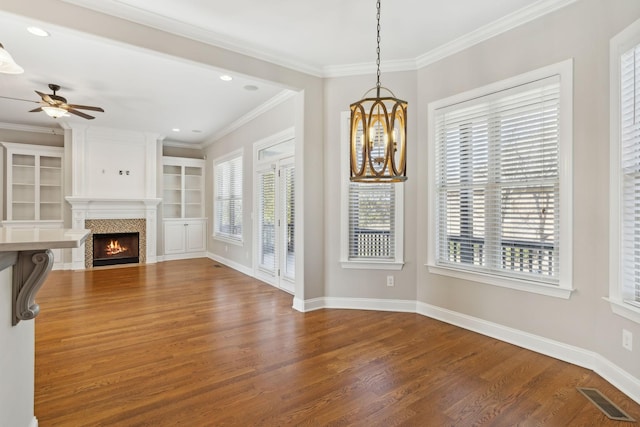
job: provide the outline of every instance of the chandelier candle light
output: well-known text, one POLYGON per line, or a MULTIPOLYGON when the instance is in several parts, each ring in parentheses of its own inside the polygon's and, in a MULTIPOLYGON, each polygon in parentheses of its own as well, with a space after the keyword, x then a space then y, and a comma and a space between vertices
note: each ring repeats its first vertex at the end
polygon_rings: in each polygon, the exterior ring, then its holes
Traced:
POLYGON ((406 124, 407 102, 397 99, 390 90, 381 86, 380 79, 380 0, 376 4, 377 10, 377 83, 375 87, 366 92, 361 100, 350 105, 351 115, 350 153, 351 181, 368 183, 395 182, 406 182, 406 124), (391 96, 381 97, 381 89, 387 90, 391 96), (375 90, 376 98, 366 98, 367 94, 375 90))

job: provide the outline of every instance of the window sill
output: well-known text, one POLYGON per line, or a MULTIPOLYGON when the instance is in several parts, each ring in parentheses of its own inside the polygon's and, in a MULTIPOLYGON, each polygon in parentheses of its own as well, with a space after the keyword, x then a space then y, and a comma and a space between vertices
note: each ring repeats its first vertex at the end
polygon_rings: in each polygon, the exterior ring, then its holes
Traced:
POLYGON ((241 239, 233 238, 222 235, 213 234, 212 236, 214 240, 220 241, 242 247, 243 245, 243 240, 241 239))
POLYGON ((377 261, 373 260, 369 261, 363 260, 355 261, 343 260, 341 262, 342 268, 349 269, 359 269, 382 270, 402 270, 405 262, 387 261, 377 261))
POLYGON ((574 289, 562 287, 529 281, 522 280, 515 278, 504 278, 476 272, 471 272, 463 271, 451 268, 430 265, 426 265, 430 273, 452 277, 491 285, 506 288, 527 292, 564 299, 569 299, 574 289))
POLYGON ((603 297, 604 300, 609 302, 613 313, 630 320, 640 324, 640 308, 633 305, 625 302, 621 300, 617 300, 607 297, 603 297))

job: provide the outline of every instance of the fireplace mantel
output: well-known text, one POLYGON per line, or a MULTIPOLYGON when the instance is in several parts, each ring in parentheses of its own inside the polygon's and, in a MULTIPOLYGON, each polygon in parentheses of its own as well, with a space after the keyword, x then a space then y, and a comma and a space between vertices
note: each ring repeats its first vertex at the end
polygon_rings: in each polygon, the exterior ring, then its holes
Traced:
MULTIPOLYGON (((85 228, 85 220, 132 219, 144 219, 146 224, 146 236, 145 263, 155 263, 157 259, 157 206, 162 200, 158 198, 135 199, 129 198, 101 198, 91 197, 71 196, 66 198, 72 209, 72 228, 85 228)), ((72 250, 72 268, 76 270, 85 268, 85 246, 72 250)))
POLYGON ((90 210, 113 210, 118 209, 127 210, 154 207, 154 208, 161 202, 161 198, 151 198, 147 199, 133 198, 104 198, 88 197, 70 196, 65 198, 70 205, 74 208, 90 210))

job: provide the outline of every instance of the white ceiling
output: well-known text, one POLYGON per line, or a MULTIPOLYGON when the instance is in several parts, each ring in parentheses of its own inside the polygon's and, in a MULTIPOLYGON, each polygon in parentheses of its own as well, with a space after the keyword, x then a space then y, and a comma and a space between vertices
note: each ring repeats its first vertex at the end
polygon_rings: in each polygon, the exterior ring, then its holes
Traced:
MULTIPOLYGON (((92 125, 147 131, 164 135, 168 141, 199 146, 222 132, 248 113, 285 95, 285 90, 274 85, 149 51, 3 12, 0 4, 0 41, 26 71, 20 75, 0 74, 0 96, 39 101, 35 90, 50 93, 47 83, 58 83, 62 88, 58 94, 67 98, 69 103, 99 106, 105 108, 105 113, 96 113, 92 125), (35 37, 25 30, 30 24, 42 27, 52 35, 46 38, 35 37), (229 73, 235 79, 226 83, 218 78, 229 73), (250 84, 259 90, 245 90, 250 84)), ((61 0, 209 43, 319 76, 355 74, 375 70, 376 17, 375 0, 180 0, 61 0)), ((381 46, 382 70, 414 69, 570 3, 576 0, 386 0, 381 6, 381 46)), ((0 123, 56 127, 56 122, 43 113, 28 113, 36 104, 23 101, 0 99, 0 123)), ((83 124, 84 119, 73 116, 61 119, 83 124)))

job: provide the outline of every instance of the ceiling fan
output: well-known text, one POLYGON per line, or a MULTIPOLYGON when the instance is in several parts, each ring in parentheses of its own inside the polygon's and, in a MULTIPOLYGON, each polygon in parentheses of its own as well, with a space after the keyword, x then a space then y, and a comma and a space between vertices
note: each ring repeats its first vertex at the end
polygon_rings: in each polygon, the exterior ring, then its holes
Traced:
POLYGON ((40 102, 41 106, 29 112, 38 112, 43 111, 52 117, 57 118, 68 114, 65 113, 70 113, 86 119, 94 119, 94 117, 78 110, 87 110, 103 112, 105 111, 99 107, 72 104, 68 104, 66 98, 62 97, 55 93, 60 90, 60 86, 55 84, 48 84, 48 87, 54 92, 51 94, 46 94, 39 91, 35 91, 41 98, 40 102))
POLYGON ((28 112, 38 112, 43 111, 51 117, 56 118, 67 116, 70 113, 89 120, 93 119, 95 117, 77 110, 86 110, 104 112, 104 110, 100 107, 72 104, 68 104, 66 98, 56 94, 56 92, 60 90, 60 86, 55 84, 49 84, 48 87, 54 92, 51 94, 47 94, 36 90, 35 92, 41 97, 41 101, 36 101, 18 98, 0 96, 0 98, 31 102, 40 104, 40 107, 31 110, 28 112))

